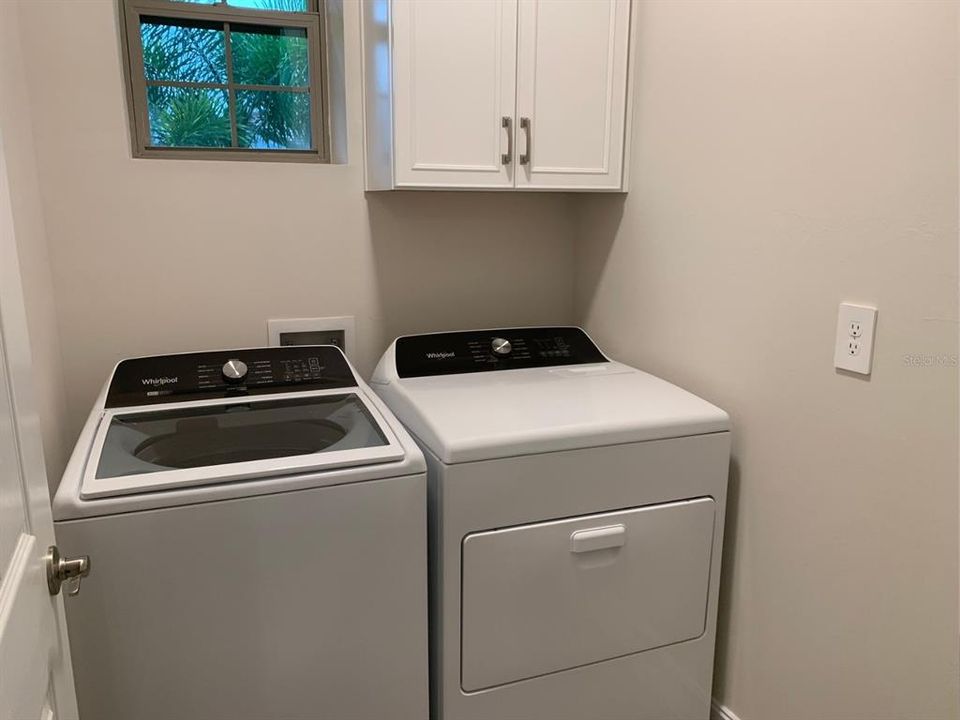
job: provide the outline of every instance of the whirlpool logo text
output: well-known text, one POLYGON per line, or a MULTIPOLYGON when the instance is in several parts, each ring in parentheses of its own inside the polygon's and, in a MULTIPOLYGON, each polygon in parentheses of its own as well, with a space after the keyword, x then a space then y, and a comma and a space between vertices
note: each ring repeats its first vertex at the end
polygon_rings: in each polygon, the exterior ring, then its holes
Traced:
POLYGON ((162 387, 168 384, 173 384, 177 383, 179 378, 177 377, 142 378, 141 383, 146 386, 162 387))

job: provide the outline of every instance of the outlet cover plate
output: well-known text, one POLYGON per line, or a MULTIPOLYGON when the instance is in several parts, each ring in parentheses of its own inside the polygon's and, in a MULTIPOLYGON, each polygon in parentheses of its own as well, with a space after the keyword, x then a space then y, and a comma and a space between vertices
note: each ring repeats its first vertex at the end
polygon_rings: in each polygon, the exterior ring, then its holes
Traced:
POLYGON ((304 318, 272 319, 268 320, 268 337, 269 345, 273 346, 307 344, 332 344, 340 346, 348 358, 352 358, 354 353, 355 322, 353 316, 338 316, 336 317, 304 318))
POLYGON ((874 307, 842 303, 839 307, 836 337, 834 365, 839 369, 868 376, 871 372, 877 311, 874 307))

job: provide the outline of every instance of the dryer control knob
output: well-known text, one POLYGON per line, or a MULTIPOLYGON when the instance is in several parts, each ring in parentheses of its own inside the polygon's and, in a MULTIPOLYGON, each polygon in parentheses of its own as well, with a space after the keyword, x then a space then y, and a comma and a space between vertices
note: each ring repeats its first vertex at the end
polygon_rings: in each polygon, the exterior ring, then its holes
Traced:
POLYGON ((235 358, 229 360, 223 365, 222 374, 225 380, 229 383, 239 383, 247 376, 248 368, 244 362, 235 358))
POLYGON ((497 337, 492 340, 491 347, 494 354, 504 356, 509 355, 512 350, 512 345, 510 341, 506 339, 497 337))

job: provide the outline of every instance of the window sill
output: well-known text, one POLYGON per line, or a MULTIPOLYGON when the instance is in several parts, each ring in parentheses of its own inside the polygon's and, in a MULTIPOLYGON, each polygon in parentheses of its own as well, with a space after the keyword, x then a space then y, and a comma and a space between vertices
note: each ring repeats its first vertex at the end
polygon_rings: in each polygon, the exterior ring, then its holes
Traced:
POLYGON ((133 157, 140 159, 164 159, 214 161, 244 161, 298 163, 331 164, 330 160, 315 151, 268 151, 232 148, 214 149, 209 150, 197 148, 168 148, 152 147, 134 149, 133 157))

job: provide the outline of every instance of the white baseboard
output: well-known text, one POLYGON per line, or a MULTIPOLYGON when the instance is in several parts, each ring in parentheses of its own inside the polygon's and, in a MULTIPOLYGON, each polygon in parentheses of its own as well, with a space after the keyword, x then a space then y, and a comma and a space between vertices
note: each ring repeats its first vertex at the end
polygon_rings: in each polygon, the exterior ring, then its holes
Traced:
POLYGON ((714 700, 711 706, 711 720, 740 720, 737 715, 725 706, 714 700))

